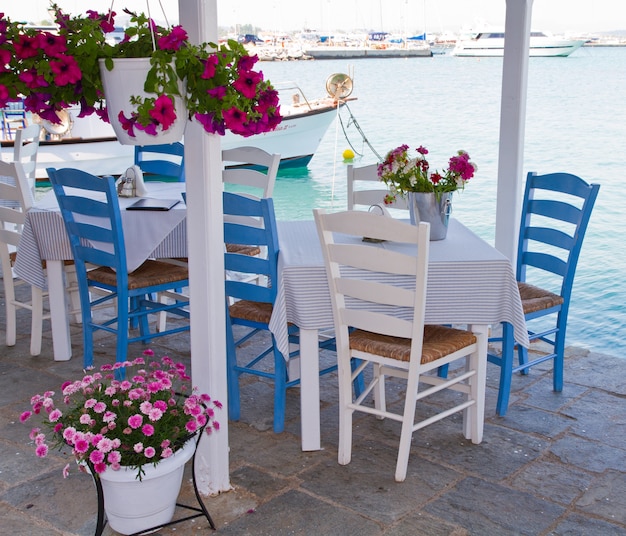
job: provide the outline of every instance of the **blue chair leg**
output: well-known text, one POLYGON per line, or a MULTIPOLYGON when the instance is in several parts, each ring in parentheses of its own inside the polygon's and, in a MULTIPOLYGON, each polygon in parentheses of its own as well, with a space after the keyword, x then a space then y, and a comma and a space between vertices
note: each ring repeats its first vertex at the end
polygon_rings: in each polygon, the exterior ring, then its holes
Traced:
POLYGON ((282 354, 275 348, 274 353, 274 416, 273 427, 275 434, 284 431, 286 404, 287 372, 286 361, 282 354))
MULTIPOLYGON (((365 388, 365 383, 362 371, 356 378, 353 383, 353 387, 355 396, 357 398, 364 392, 365 388)), ((362 361, 355 358, 351 358, 351 367, 352 373, 358 368, 362 361)))
POLYGON ((514 345, 513 326, 506 322, 502 324, 502 356, 500 362, 500 374, 499 389, 496 410, 499 416, 504 416, 507 412, 510 394, 514 354, 514 345))
POLYGON ((227 329, 227 336, 226 340, 227 352, 227 380, 228 402, 228 415, 230 420, 237 421, 240 419, 240 402, 239 379, 239 374, 236 369, 237 362, 236 359, 236 350, 232 330, 232 326, 228 312, 226 317, 227 329))
POLYGON ((555 392, 561 392, 563 388, 564 351, 565 343, 565 337, 567 316, 567 312, 561 310, 558 315, 557 326, 558 331, 555 335, 555 339, 554 350, 555 354, 553 369, 553 388, 555 392))

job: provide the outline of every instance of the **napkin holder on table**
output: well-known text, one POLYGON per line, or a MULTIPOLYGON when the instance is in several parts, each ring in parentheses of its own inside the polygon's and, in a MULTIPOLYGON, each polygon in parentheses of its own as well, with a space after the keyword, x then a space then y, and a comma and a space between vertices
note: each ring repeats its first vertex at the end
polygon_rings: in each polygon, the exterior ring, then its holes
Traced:
POLYGON ((133 165, 122 174, 116 182, 118 197, 144 197, 148 195, 148 192, 143 179, 143 175, 141 170, 138 165, 133 165))

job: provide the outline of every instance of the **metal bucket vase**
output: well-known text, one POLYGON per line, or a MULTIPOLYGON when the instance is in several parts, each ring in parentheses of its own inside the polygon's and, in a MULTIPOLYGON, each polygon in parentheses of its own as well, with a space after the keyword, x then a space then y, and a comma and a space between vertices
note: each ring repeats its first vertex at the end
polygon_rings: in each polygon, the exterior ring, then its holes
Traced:
POLYGON ((193 456, 196 448, 196 441, 192 438, 170 458, 163 459, 155 466, 151 464, 144 465, 145 473, 140 481, 137 477, 137 468, 123 467, 118 471, 108 469, 99 476, 104 496, 104 507, 109 525, 118 533, 126 535, 132 534, 165 524, 172 520, 182 481, 185 463, 193 456))
POLYGON ((440 194, 416 192, 408 192, 408 200, 411 224, 416 225, 421 221, 430 222, 430 240, 435 241, 445 239, 447 232, 449 219, 452 209, 452 192, 448 192, 440 194))
MULTIPOLYGON (((147 74, 150 69, 150 58, 117 58, 113 60, 114 67, 110 72, 107 68, 104 59, 99 59, 99 65, 110 123, 121 145, 146 145, 169 144, 182 140, 186 124, 187 116, 186 104, 184 98, 178 96, 174 98, 174 106, 176 114, 176 119, 168 129, 163 131, 159 128, 158 135, 151 135, 137 128, 133 129, 135 136, 130 136, 118 119, 119 112, 123 112, 128 119, 137 107, 129 102, 132 95, 144 97, 156 95, 145 93, 144 88, 147 74)), ((181 81, 179 85, 180 94, 185 96, 185 84, 181 81)))

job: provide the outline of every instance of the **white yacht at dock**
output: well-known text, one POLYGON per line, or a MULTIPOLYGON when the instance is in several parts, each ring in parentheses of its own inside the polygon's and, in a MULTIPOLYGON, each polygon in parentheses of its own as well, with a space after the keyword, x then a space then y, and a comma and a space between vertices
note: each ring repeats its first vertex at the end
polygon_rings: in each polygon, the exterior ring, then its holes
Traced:
MULTIPOLYGON (((505 32, 499 30, 486 30, 472 33, 459 39, 450 55, 468 57, 502 57, 504 52, 505 32)), ((567 57, 583 45, 585 41, 558 37, 539 31, 531 31, 529 53, 529 57, 567 57)))

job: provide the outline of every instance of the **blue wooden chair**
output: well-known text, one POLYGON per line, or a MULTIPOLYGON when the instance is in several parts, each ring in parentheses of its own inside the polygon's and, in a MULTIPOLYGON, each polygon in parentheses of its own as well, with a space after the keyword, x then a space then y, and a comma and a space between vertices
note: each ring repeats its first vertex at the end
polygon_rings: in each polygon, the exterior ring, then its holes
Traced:
POLYGON ((144 146, 135 146, 134 160, 134 164, 139 166, 144 175, 144 180, 171 180, 181 182, 185 182, 184 149, 184 145, 178 141, 172 144, 168 144, 144 146))
POLYGON ((547 343, 550 352, 530 360, 527 349, 518 344, 518 366, 514 365, 514 351, 515 343, 512 327, 506 323, 502 325, 502 337, 490 339, 490 342, 502 341, 501 357, 490 352, 487 359, 501 367, 497 411, 498 415, 505 415, 508 407, 513 372, 528 373, 531 366, 553 359, 553 389, 557 392, 562 392, 565 340, 571 293, 578 259, 589 220, 600 186, 596 184, 589 184, 579 177, 566 173, 539 175, 530 172, 527 177, 522 212, 517 257, 516 275, 531 341, 538 340, 547 343), (527 279, 537 282, 532 285, 527 279))
MULTIPOLYGON (((288 379, 287 359, 295 357, 297 352, 285 357, 277 348, 273 336, 271 346, 241 365, 237 358, 237 348, 260 331, 269 331, 269 324, 277 292, 279 279, 277 267, 279 248, 272 198, 257 199, 234 193, 223 192, 224 223, 224 242, 259 247, 265 250, 265 255, 251 256, 244 253, 225 251, 225 269, 230 272, 230 277, 225 280, 227 342, 229 419, 238 420, 240 416, 239 378, 243 373, 270 379, 274 382, 274 408, 273 428, 276 433, 284 431, 286 393, 288 388, 299 384, 299 379, 288 379), (233 325, 248 328, 243 336, 234 336, 233 325), (268 280, 268 285, 261 285, 251 279, 252 274, 268 280), (273 364, 266 363, 273 358, 273 364)), ((297 326, 289 325, 289 331, 292 341, 297 342, 297 326)), ((336 369, 335 365, 319 371, 321 375, 336 369)))
POLYGON ((168 335, 188 330, 188 322, 163 332, 150 333, 147 315, 167 311, 189 319, 189 313, 183 309, 189 302, 179 302, 167 305, 148 300, 148 296, 188 285, 188 268, 156 260, 148 260, 132 273, 127 272, 126 251, 119 204, 113 177, 100 178, 76 169, 58 169, 48 168, 47 172, 59 204, 74 257, 81 304, 84 348, 84 368, 93 367, 93 333, 100 329, 117 336, 116 361, 126 362, 128 344, 137 341, 148 342, 154 337, 168 335), (117 315, 113 317, 93 316, 93 308, 116 300, 117 315), (136 320, 139 326, 139 336, 129 336, 129 324, 136 320))

